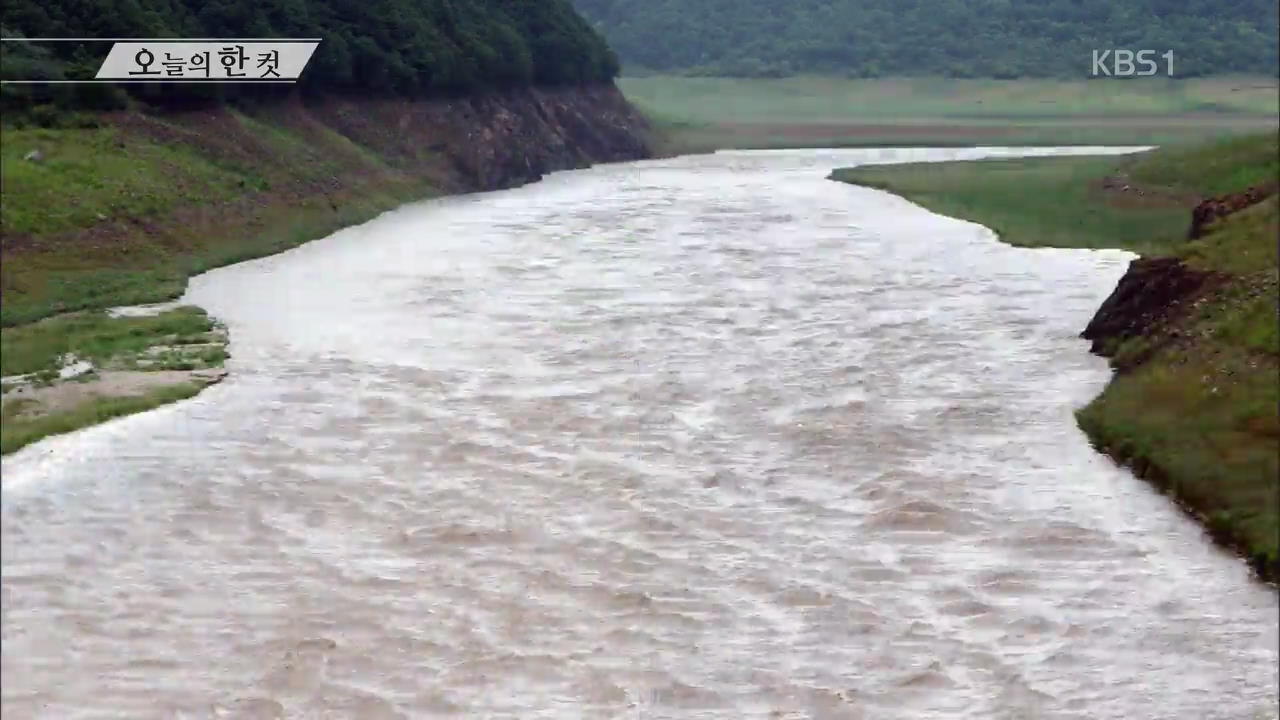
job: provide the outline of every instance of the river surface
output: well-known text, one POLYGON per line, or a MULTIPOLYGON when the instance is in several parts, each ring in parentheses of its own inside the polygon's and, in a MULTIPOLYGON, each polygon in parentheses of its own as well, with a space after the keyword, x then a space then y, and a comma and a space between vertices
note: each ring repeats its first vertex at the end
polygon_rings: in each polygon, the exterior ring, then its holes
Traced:
POLYGON ((232 336, 231 378, 190 401, 33 445, 3 462, 3 718, 1168 718, 1276 718, 1277 598, 1160 495, 1091 450, 1071 415, 1105 386, 1110 372, 1077 335, 1122 274, 1130 256, 1117 251, 1025 250, 1002 245, 983 227, 939 216, 885 193, 823 180, 829 169, 850 164, 1017 154, 1008 150, 856 150, 727 153, 562 172, 525 189, 416 203, 281 255, 214 271, 194 279, 187 297, 226 321, 232 336))

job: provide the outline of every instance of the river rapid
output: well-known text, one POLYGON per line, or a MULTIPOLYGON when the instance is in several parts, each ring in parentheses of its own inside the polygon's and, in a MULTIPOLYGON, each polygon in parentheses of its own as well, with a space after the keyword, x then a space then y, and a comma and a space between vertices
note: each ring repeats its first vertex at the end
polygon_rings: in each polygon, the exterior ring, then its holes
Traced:
POLYGON ((1110 370, 1077 336, 1132 257, 1124 252, 1010 248, 982 227, 933 214, 892 195, 824 180, 829 169, 856 164, 1103 150, 913 150, 726 152, 560 173, 523 189, 421 202, 276 256, 195 277, 186 298, 227 322, 232 338, 229 379, 192 400, 39 443, 3 460, 3 718, 15 718, 1276 718, 1277 598, 1164 498, 1090 448, 1071 415, 1105 386, 1110 370))

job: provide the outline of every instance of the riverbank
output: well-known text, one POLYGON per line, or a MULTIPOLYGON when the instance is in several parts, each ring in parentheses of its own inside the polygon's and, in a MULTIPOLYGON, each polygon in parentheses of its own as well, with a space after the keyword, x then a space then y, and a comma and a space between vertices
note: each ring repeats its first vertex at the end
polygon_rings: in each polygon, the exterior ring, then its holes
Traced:
POLYGON ((1110 358, 1116 374, 1105 391, 1077 414, 1080 425, 1097 447, 1163 491, 1204 524, 1217 541, 1240 552, 1263 580, 1275 583, 1280 574, 1277 550, 1280 430, 1280 330, 1277 326, 1277 234, 1280 224, 1274 185, 1277 174, 1277 135, 1267 134, 1195 146, 1172 147, 1121 158, 1060 158, 852 168, 833 173, 833 179, 891 191, 932 210, 986 225, 1011 244, 1029 247, 1123 248, 1141 254, 1085 332, 1095 351, 1110 358), (1260 188, 1261 202, 1244 202, 1211 222, 1200 237, 1188 240, 1193 211, 1204 198, 1242 192, 1250 187, 1260 188))
POLYGON ((650 117, 657 132, 659 149, 665 154, 704 152, 720 149, 758 149, 795 147, 1161 145, 1276 128, 1275 107, 1280 90, 1274 77, 1155 78, 1130 81, 1075 81, 1042 79, 864 78, 808 76, 768 79, 652 75, 622 78, 618 84, 628 99, 650 117))
MULTIPOLYGON (((153 114, 138 110, 61 118, 50 127, 0 127, 0 181, 4 186, 0 217, 0 332, 7 357, 43 357, 41 368, 7 366, 4 375, 41 372, 52 386, 75 381, 57 376, 59 358, 92 356, 94 338, 134 332, 136 319, 110 317, 101 311, 111 307, 161 302, 181 296, 188 278, 216 267, 276 253, 364 221, 404 203, 440 195, 508 188, 536 180, 546 173, 598 163, 638 159, 649 155, 648 125, 611 84, 554 90, 528 89, 434 101, 319 99, 305 104, 295 98, 250 109, 221 106, 179 113, 153 114), (41 355, 49 337, 88 322, 96 333, 66 335, 56 356, 41 355)), ((56 403, 5 393, 5 454, 40 437, 193 394, 190 381, 174 376, 163 387, 117 376, 114 386, 81 380, 74 392, 62 390, 56 403), (140 392, 113 394, 112 388, 134 388, 140 392)))
POLYGON ((94 311, 72 313, 5 330, 0 337, 3 346, 0 361, 3 391, 0 395, 0 452, 8 454, 47 436, 66 432, 189 397, 225 378, 224 361, 228 358, 226 330, 199 308, 186 306, 122 314, 94 311))
POLYGON ((964 706, 973 716, 1147 718, 1155 701, 1168 718, 1265 717, 1275 703, 1280 597, 1211 543, 1166 500, 1092 452, 1065 412, 1106 383, 1105 362, 1083 354, 1074 335, 1125 268, 1123 254, 1049 251, 1040 259, 894 197, 826 181, 815 163, 972 157, 972 151, 706 154, 565 173, 520 190, 416 205, 269 261, 239 264, 192 280, 188 297, 231 327, 233 377, 195 400, 33 446, 4 459, 5 716, 66 717, 103 710, 144 718, 160 707, 191 715, 493 717, 550 715, 651 716, 908 718, 964 706), (744 689, 744 657, 762 664, 744 689))

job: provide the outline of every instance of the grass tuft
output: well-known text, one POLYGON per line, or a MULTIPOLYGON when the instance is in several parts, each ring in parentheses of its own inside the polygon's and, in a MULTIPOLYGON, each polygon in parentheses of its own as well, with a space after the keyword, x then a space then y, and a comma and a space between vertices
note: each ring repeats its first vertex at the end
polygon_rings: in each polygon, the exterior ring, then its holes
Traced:
POLYGON ((99 364, 117 357, 137 354, 154 345, 202 342, 215 327, 214 321, 199 307, 182 307, 150 317, 111 317, 103 310, 57 316, 24 326, 0 329, 0 373, 5 376, 38 372, 56 368, 59 358, 67 354, 99 364))

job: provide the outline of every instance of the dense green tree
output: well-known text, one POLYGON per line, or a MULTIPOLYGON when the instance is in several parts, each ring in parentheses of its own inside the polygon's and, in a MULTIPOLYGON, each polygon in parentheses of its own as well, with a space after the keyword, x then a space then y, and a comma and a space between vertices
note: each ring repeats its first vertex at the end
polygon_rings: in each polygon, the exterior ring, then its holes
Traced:
POLYGON ((920 75, 987 77, 1071 77, 1090 73, 1092 49, 1120 48, 1174 51, 1176 75, 1196 75, 1235 72, 1275 74, 1278 66, 1276 0, 883 0, 573 0, 577 8, 602 32, 627 65, 637 70, 772 77, 800 72, 840 73, 857 76, 920 75))
MULTIPOLYGON (((0 19, 7 37, 318 37, 323 39, 301 83, 309 93, 352 93, 397 96, 428 96, 534 84, 549 86, 608 81, 617 75, 619 62, 596 31, 579 16, 567 0, 8 0, 0 5, 0 19)), ((4 43, 0 74, 11 79, 90 77, 105 54, 105 45, 4 43)), ((202 102, 273 91, 248 86, 165 85, 131 85, 129 91, 152 102, 202 102)), ((57 94, 48 89, 6 86, 5 103, 47 101, 57 94)), ((61 101, 78 103, 74 92, 61 101)))

